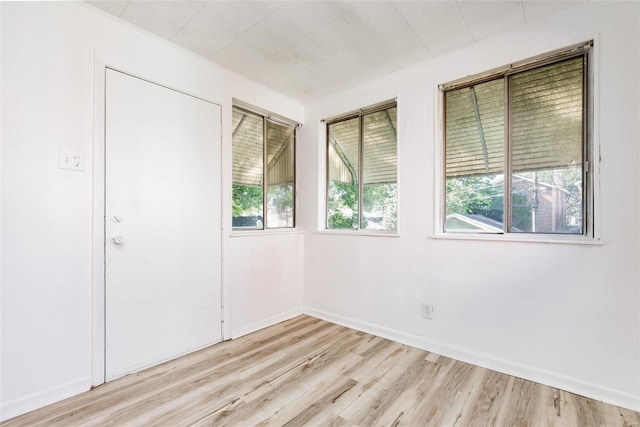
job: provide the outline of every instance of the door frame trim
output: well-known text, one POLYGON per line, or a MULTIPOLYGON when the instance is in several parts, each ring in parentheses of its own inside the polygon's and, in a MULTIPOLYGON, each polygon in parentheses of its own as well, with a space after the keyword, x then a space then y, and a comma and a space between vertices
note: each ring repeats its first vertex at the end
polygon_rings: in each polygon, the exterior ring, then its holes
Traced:
MULTIPOLYGON (((220 107, 220 126, 221 130, 220 157, 220 214, 222 218, 224 185, 223 164, 223 106, 219 103, 200 97, 142 77, 135 73, 125 71, 124 67, 113 66, 95 55, 94 62, 93 109, 92 213, 92 319, 91 323, 92 333, 92 386, 98 386, 105 383, 106 351, 105 339, 106 335, 106 305, 105 254, 106 236, 105 215, 106 149, 106 74, 108 69, 202 100, 220 107)), ((229 312, 225 309, 224 252, 224 238, 221 232, 221 249, 220 270, 221 292, 221 341, 227 339, 224 325, 228 325, 229 312)))
POLYGON ((93 197, 92 216, 92 351, 92 385, 97 386, 105 382, 105 329, 106 325, 105 318, 105 234, 105 169, 106 94, 106 64, 97 58, 94 61, 94 106, 93 129, 93 174, 92 193, 93 197))

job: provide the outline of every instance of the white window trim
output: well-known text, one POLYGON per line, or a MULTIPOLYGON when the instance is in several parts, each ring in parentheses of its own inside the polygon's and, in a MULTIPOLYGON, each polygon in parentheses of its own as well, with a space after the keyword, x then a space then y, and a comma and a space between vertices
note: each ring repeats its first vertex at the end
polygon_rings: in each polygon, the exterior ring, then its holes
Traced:
POLYGON ((303 234, 305 233, 304 230, 300 230, 295 228, 271 228, 273 229, 259 230, 252 229, 244 231, 240 230, 231 232, 229 235, 230 238, 264 236, 282 235, 303 234))
MULTIPOLYGON (((599 34, 590 38, 594 41, 588 58, 588 130, 589 138, 587 142, 591 154, 589 167, 591 171, 591 188, 587 201, 590 205, 590 225, 592 232, 585 235, 530 233, 457 233, 444 231, 444 221, 446 209, 445 203, 444 178, 445 151, 444 114, 444 92, 439 89, 438 85, 434 85, 434 136, 434 181, 433 195, 434 217, 433 232, 426 237, 431 239, 446 240, 464 240, 562 244, 587 245, 604 245, 601 234, 600 171, 601 156, 600 147, 600 55, 599 49, 600 43, 599 34)), ((469 80, 474 77, 470 75, 469 80)), ((549 52, 553 51, 552 47, 549 52)))
POLYGON ((354 230, 346 229, 323 229, 325 230, 320 230, 314 233, 320 235, 345 235, 354 236, 377 237, 400 237, 400 234, 394 231, 375 230, 363 229, 354 230))

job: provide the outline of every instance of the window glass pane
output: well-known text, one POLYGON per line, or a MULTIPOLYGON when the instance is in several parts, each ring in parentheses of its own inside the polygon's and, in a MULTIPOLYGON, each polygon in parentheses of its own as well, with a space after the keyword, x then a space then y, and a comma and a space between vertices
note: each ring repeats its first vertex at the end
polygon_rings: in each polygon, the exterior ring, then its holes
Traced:
POLYGON ((504 229, 503 222, 504 184, 502 175, 485 174, 475 176, 446 178, 446 212, 445 231, 460 232, 475 232, 502 233, 504 229))
POLYGON ((295 138, 294 134, 295 128, 272 122, 267 119, 267 186, 267 228, 294 227, 294 176, 295 138))
POLYGON ((578 57, 520 73, 510 78, 512 112, 511 116, 512 138, 512 232, 583 234, 583 229, 583 66, 583 57, 578 57))
POLYGON ((576 167, 557 168, 539 171, 515 173, 512 176, 512 232, 583 234, 583 210, 582 169, 581 165, 576 167))
POLYGON ((363 148, 363 189, 362 204, 363 216, 361 229, 396 230, 397 200, 397 144, 396 127, 397 107, 388 109, 363 116, 363 148))
POLYGON ((473 176, 477 175, 502 173, 504 160, 504 79, 499 79, 451 91, 445 93, 446 115, 446 169, 447 177, 462 176, 473 176))
POLYGON ((350 119, 328 125, 328 147, 327 154, 328 176, 327 213, 327 229, 358 229, 358 187, 359 165, 358 157, 359 125, 359 118, 350 119))
POLYGON ((504 190, 503 174, 504 168, 504 79, 498 79, 468 87, 446 92, 445 97, 446 110, 445 131, 446 214, 445 231, 464 232, 503 232, 504 190))
POLYGON ((232 148, 232 177, 233 181, 232 196, 232 225, 234 229, 263 229, 263 118, 259 116, 234 108, 232 123, 233 127, 232 148))

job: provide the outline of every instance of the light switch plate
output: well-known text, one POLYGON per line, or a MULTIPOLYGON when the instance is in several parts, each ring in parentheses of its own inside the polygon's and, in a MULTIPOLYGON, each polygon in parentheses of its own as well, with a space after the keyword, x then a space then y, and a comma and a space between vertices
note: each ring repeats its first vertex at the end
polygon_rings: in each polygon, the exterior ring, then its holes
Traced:
POLYGON ((59 150, 59 169, 63 169, 79 171, 84 171, 84 159, 82 154, 78 153, 72 153, 65 150, 59 150))

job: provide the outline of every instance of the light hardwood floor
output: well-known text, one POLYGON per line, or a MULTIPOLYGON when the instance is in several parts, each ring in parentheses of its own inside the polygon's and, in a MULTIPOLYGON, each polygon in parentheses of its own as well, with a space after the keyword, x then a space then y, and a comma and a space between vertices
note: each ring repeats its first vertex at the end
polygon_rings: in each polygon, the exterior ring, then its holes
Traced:
POLYGON ((552 388, 471 365, 307 316, 301 316, 238 339, 221 343, 197 352, 109 383, 77 396, 5 422, 2 426, 148 425, 247 426, 260 425, 317 426, 357 425, 460 426, 640 426, 640 414, 552 388))

